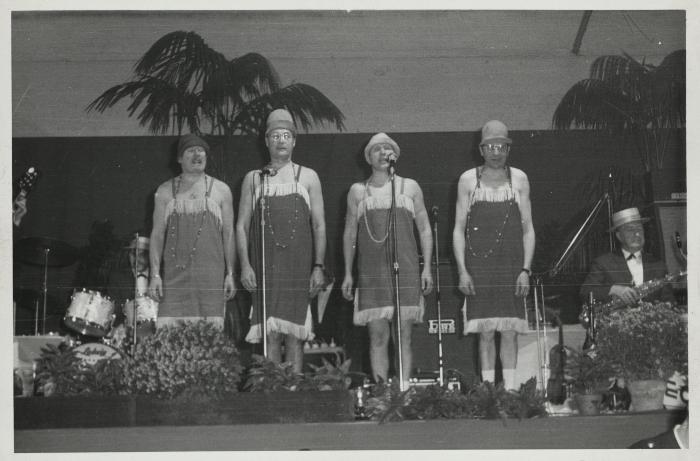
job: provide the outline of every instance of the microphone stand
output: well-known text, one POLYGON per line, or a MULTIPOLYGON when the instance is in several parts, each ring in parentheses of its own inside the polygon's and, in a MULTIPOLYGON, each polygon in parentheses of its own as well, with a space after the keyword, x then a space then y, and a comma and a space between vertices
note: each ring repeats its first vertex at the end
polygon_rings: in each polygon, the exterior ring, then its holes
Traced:
POLYGON ((138 285, 138 257, 139 235, 137 231, 135 235, 133 254, 134 259, 132 268, 134 279, 134 299, 132 303, 132 356, 134 356, 136 351, 137 333, 136 331, 137 327, 137 300, 139 296, 138 285))
POLYGON ((261 334, 263 346, 263 357, 268 358, 267 333, 267 327, 266 323, 267 317, 266 292, 266 263, 265 240, 265 206, 270 207, 266 199, 266 195, 269 191, 269 183, 270 169, 264 168, 260 171, 261 183, 260 214, 259 224, 260 228, 261 254, 261 287, 262 291, 261 296, 261 334))
POLYGON ((402 328, 401 321, 399 279, 399 272, 398 251, 396 227, 395 179, 395 175, 394 160, 390 160, 389 171, 391 186, 390 220, 389 224, 392 241, 391 247, 392 265, 394 280, 394 300, 396 316, 397 345, 398 351, 398 365, 399 383, 400 391, 406 391, 403 376, 402 337, 401 339, 402 328))
MULTIPOLYGON (((611 190, 614 186, 614 180, 612 174, 609 174, 609 188, 602 195, 595 204, 583 223, 577 231, 560 257, 549 270, 544 273, 552 278, 560 273, 565 263, 568 261, 590 231, 592 226, 603 207, 606 206, 607 210, 608 228, 612 227, 612 222, 613 208, 611 190)), ((537 274, 535 278, 534 295, 537 301, 538 292, 544 307, 544 295, 541 274, 537 274)), ((587 330, 586 343, 594 343, 595 328, 590 321, 587 330)), ((609 234, 609 248, 611 252, 614 250, 614 242, 612 233, 609 234)))
POLYGON ((438 354, 439 376, 439 385, 444 387, 444 371, 443 354, 442 333, 441 310, 440 287, 440 273, 438 251, 438 207, 434 206, 432 209, 433 215, 434 251, 435 255, 436 277, 435 289, 436 297, 437 316, 438 326, 438 354))

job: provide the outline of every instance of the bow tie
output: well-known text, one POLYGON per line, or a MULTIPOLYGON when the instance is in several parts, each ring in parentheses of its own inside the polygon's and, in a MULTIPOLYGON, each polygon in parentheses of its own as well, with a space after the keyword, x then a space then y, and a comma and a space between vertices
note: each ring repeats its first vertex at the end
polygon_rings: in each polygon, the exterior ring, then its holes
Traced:
POLYGON ((634 253, 629 254, 626 259, 627 261, 634 260, 636 257, 634 253))

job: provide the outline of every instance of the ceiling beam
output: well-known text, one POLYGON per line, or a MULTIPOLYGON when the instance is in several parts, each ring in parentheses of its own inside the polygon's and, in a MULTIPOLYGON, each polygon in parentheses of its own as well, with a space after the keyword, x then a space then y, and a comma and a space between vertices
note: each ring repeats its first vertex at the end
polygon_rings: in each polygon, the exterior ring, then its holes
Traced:
POLYGON ((583 14, 573 46, 572 51, 573 55, 578 55, 584 35, 586 31, 589 20, 593 10, 586 10, 583 14))

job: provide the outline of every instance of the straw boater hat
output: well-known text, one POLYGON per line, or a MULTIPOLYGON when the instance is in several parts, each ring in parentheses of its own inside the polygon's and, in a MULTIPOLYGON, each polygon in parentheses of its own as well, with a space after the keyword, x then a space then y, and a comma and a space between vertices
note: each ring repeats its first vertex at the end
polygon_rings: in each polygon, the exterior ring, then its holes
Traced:
POLYGON ((375 145, 382 144, 389 144, 395 152, 397 159, 400 155, 400 149, 397 143, 386 134, 382 132, 373 135, 368 142, 364 150, 365 159, 369 164, 369 154, 371 150, 375 145))
POLYGON ((276 129, 286 129, 292 132, 296 137, 297 131, 293 119, 290 113, 285 109, 276 109, 270 113, 267 119, 266 130, 265 135, 276 129))
POLYGON ((641 217, 639 210, 635 207, 621 210, 613 214, 612 219, 612 226, 609 230, 609 232, 614 232, 621 226, 628 223, 637 222, 648 222, 650 218, 641 217))
POLYGON ((208 155, 210 149, 208 144, 202 139, 198 136, 194 134, 186 134, 179 139, 178 146, 178 159, 181 158, 185 150, 191 147, 195 146, 199 146, 203 148, 208 155))
POLYGON ((492 143, 504 143, 511 144, 512 140, 508 136, 508 130, 505 124, 497 120, 490 120, 482 127, 482 136, 480 144, 481 145, 492 143))

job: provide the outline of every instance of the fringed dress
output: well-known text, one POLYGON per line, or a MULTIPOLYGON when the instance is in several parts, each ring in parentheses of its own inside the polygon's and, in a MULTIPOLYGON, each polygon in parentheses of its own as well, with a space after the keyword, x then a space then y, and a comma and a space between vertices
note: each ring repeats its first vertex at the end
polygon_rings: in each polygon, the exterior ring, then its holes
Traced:
POLYGON ((521 216, 518 205, 519 197, 513 190, 510 167, 507 167, 507 183, 494 190, 483 188, 480 181, 482 169, 476 168, 477 182, 476 187, 470 199, 470 210, 467 217, 466 232, 466 267, 474 282, 476 295, 467 296, 464 307, 464 334, 488 331, 509 331, 526 332, 528 327, 525 317, 523 298, 515 296, 516 281, 522 269, 523 261, 523 238, 521 216))
MULTIPOLYGON (((391 193, 380 195, 372 195, 372 188, 365 183, 365 194, 358 206, 357 256, 358 260, 358 280, 353 321, 357 325, 365 325, 371 321, 379 319, 392 319, 394 315, 394 277, 392 269, 391 247, 392 239, 389 231, 391 199, 391 193)), ((399 270, 399 291, 402 321, 422 322, 424 311, 424 301, 421 291, 420 269, 416 242, 414 234, 414 207, 413 200, 403 193, 404 179, 399 177, 400 181, 396 191, 396 228, 399 270)), ((392 188, 389 181, 384 187, 392 188)))
MULTIPOLYGON (((214 179, 205 176, 205 183, 211 181, 205 191, 205 197, 198 199, 171 199, 166 206, 165 217, 167 226, 163 254, 163 298, 159 305, 158 317, 224 317, 225 301, 223 288, 225 272, 221 207, 210 197, 214 179)), ((177 195, 176 180, 172 179, 173 198, 177 195)))
POLYGON ((261 185, 256 188, 254 197, 256 204, 251 225, 251 263, 256 274, 258 289, 253 295, 253 307, 251 311, 251 328, 245 340, 252 343, 260 342, 262 334, 260 326, 262 315, 262 287, 260 223, 261 212, 264 218, 267 331, 288 334, 302 340, 313 339, 313 322, 310 308, 309 285, 313 254, 313 244, 310 217, 310 201, 308 191, 299 181, 302 166, 292 165, 296 170, 293 183, 266 184, 261 192, 261 185))

